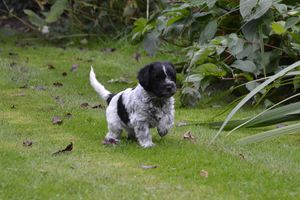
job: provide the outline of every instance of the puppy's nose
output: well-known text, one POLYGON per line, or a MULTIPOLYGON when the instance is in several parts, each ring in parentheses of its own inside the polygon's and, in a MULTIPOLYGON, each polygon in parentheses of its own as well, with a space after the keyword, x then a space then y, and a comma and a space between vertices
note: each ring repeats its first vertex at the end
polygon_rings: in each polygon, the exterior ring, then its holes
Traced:
POLYGON ((176 90, 176 85, 174 84, 168 84, 167 86, 166 84, 166 88, 169 92, 170 91, 176 90))

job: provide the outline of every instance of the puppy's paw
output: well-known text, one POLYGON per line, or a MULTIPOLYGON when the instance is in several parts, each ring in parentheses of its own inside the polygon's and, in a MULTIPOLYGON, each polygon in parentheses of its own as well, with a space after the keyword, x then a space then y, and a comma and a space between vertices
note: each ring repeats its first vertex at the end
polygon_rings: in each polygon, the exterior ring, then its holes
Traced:
POLYGON ((168 134, 168 129, 160 129, 158 128, 157 130, 159 135, 162 137, 163 137, 168 134))
POLYGON ((156 145, 151 141, 146 141, 148 142, 144 142, 142 143, 140 142, 141 147, 146 148, 154 147, 156 145))
POLYGON ((112 138, 105 138, 102 142, 102 144, 107 145, 115 145, 119 143, 119 140, 112 138))

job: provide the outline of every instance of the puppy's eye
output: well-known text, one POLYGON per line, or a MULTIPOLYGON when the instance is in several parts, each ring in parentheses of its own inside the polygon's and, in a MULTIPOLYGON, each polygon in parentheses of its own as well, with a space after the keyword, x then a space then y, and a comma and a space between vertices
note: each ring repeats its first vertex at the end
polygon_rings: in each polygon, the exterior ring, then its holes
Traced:
POLYGON ((160 80, 165 78, 160 74, 157 74, 156 76, 155 74, 155 79, 160 80))

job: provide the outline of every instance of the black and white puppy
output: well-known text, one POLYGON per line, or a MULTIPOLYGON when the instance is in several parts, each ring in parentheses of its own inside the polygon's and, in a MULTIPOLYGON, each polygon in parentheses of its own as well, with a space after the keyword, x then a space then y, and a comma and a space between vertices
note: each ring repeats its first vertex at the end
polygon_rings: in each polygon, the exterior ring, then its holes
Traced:
POLYGON ((107 90, 105 88, 102 84, 97 81, 93 68, 91 68, 90 75, 90 82, 92 86, 102 99, 106 100, 108 104, 106 115, 108 126, 108 132, 104 140, 104 143, 117 143, 121 138, 121 133, 123 129, 125 129, 129 138, 136 138, 142 147, 150 147, 154 145, 151 134, 149 129, 156 127, 159 135, 162 137, 166 135, 174 123, 174 98, 172 97, 176 91, 176 73, 173 65, 169 62, 154 62, 144 67, 139 71, 137 76, 139 83, 135 88, 129 88, 116 94, 113 94, 107 90))

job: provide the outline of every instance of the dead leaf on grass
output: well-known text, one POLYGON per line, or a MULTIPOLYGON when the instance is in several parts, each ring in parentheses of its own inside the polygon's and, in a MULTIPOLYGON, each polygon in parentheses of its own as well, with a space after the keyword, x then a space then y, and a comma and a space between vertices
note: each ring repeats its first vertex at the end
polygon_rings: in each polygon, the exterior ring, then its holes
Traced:
POLYGON ((24 89, 28 88, 28 84, 25 84, 19 87, 20 89, 24 89))
POLYGON ((79 66, 78 64, 73 64, 70 70, 72 72, 78 71, 77 70, 79 66))
POLYGON ((141 168, 144 169, 153 169, 159 167, 156 165, 141 165, 141 168))
POLYGON ((24 142, 23 140, 23 146, 27 147, 31 147, 33 143, 33 142, 29 140, 25 140, 24 142))
POLYGON ((59 82, 55 82, 52 84, 56 87, 62 87, 63 85, 63 84, 59 82))
POLYGON ((46 87, 44 86, 35 86, 35 88, 34 89, 38 91, 42 91, 46 90, 46 87))
POLYGON ((91 107, 94 109, 99 109, 97 108, 102 109, 105 107, 101 104, 99 104, 91 107))
POLYGON ((63 153, 72 151, 73 147, 73 143, 72 142, 68 145, 67 145, 65 149, 61 150, 59 150, 53 153, 52 155, 57 155, 63 153))
POLYGON ((208 178, 208 174, 209 176, 208 171, 202 169, 200 172, 200 176, 207 178, 208 178))
POLYGON ((63 120, 58 116, 56 116, 52 118, 52 124, 57 125, 59 125, 63 123, 63 120))
POLYGON ((85 102, 86 103, 81 103, 80 106, 81 108, 85 108, 89 107, 89 104, 85 102))
POLYGON ((195 142, 196 138, 192 135, 191 131, 187 131, 187 132, 183 134, 183 139, 188 140, 194 142, 195 142))
POLYGON ((49 70, 52 70, 56 68, 51 64, 50 63, 47 65, 49 70))
POLYGON ((141 58, 141 54, 139 52, 135 52, 133 56, 136 61, 139 62, 140 58, 141 58))
POLYGON ((245 160, 245 156, 241 153, 239 153, 239 157, 244 160, 245 160))
POLYGON ((65 104, 64 103, 64 100, 59 97, 61 96, 55 96, 54 98, 57 103, 61 105, 65 104))
POLYGON ((112 52, 116 51, 116 49, 114 48, 103 48, 102 51, 105 52, 111 53, 112 52))
POLYGON ((66 113, 65 116, 67 118, 71 118, 72 116, 72 114, 70 113, 66 113))

